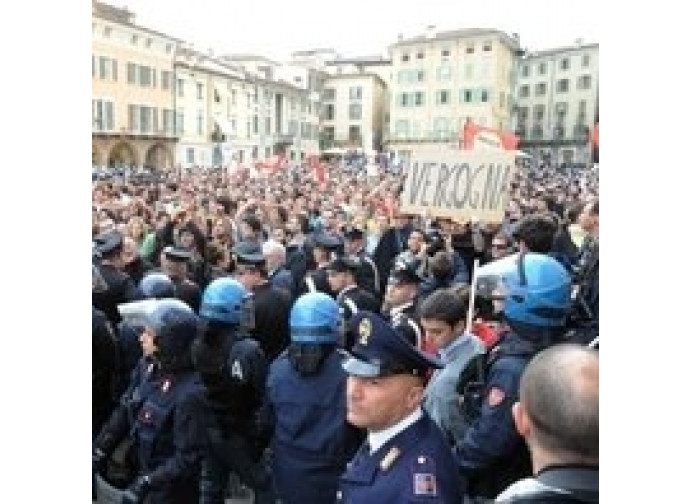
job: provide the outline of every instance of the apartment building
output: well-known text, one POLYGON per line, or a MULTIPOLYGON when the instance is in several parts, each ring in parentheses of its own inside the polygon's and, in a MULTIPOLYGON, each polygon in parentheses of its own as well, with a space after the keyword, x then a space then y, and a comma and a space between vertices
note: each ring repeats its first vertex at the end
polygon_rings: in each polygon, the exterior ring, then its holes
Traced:
POLYGON ((518 58, 521 52, 517 35, 510 36, 501 31, 490 29, 464 29, 449 31, 438 31, 429 26, 425 34, 407 39, 401 38, 388 48, 392 64, 390 88, 390 139, 387 147, 397 156, 407 157, 417 144, 456 144, 465 123, 469 118, 476 124, 499 129, 511 129, 511 118, 515 105, 515 90, 518 58))
POLYGON ((173 64, 176 47, 181 41, 173 37, 136 25, 134 14, 125 9, 118 8, 94 1, 92 5, 92 164, 100 166, 169 169, 173 168, 176 138, 173 127, 174 119, 173 64))
POLYGON ((527 54, 520 63, 517 94, 518 108, 516 132, 521 138, 521 149, 533 155, 537 162, 564 163, 590 163, 593 159, 593 147, 590 141, 590 131, 598 120, 599 44, 584 44, 579 40, 574 46, 527 54))

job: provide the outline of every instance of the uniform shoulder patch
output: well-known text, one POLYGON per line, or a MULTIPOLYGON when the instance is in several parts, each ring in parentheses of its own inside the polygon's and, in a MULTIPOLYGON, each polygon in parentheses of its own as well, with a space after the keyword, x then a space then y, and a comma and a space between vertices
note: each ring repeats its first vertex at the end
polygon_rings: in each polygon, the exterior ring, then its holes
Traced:
POLYGON ((437 483, 435 474, 431 473, 414 473, 414 496, 437 496, 437 483))
POLYGON ((499 387, 494 386, 490 388, 490 389, 487 395, 487 402, 490 407, 495 407, 501 404, 504 401, 506 393, 499 387))
POLYGON ((401 453, 400 449, 396 446, 393 446, 386 454, 378 466, 384 471, 388 470, 393 464, 397 460, 401 453))

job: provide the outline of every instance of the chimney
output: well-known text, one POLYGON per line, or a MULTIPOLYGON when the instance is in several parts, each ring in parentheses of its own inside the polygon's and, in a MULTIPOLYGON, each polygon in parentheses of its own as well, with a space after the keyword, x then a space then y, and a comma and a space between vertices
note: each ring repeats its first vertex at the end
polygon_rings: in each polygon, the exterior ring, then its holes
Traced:
POLYGON ((436 35, 436 26, 434 25, 428 25, 426 28, 426 38, 429 39, 433 39, 436 35))

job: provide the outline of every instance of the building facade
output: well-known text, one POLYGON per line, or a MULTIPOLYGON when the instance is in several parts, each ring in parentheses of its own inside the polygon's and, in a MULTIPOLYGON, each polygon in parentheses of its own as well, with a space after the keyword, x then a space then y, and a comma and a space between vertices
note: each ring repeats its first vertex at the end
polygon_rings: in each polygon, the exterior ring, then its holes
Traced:
POLYGON ((571 163, 592 163, 592 146, 590 140, 590 131, 598 120, 598 79, 599 68, 598 55, 599 49, 598 44, 588 44, 576 43, 576 46, 528 54, 520 63, 517 98, 518 110, 516 132, 521 137, 520 148, 533 155, 537 162, 548 162, 552 164, 571 163))
POLYGON ((92 165, 99 166, 159 169, 171 169, 174 165, 174 158, 176 138, 173 125, 174 121, 173 64, 178 39, 135 25, 132 12, 97 2, 92 2, 92 165))
POLYGON ((408 39, 399 38, 389 49, 392 65, 390 88, 390 136, 388 147, 395 155, 405 159, 418 144, 457 144, 465 122, 469 119, 476 124, 503 130, 513 129, 511 120, 515 110, 515 92, 518 59, 521 52, 517 35, 509 36, 501 31, 488 29, 467 29, 437 32, 430 26, 424 35, 408 39))

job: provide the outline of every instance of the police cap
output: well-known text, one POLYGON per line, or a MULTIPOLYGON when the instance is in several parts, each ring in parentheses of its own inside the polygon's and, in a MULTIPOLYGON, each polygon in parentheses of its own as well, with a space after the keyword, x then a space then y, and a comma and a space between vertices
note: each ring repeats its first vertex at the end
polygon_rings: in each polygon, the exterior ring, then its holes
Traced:
POLYGON ((123 236, 118 230, 111 230, 98 235, 94 240, 96 245, 96 249, 101 256, 107 256, 113 253, 119 252, 123 246, 123 236))
POLYGON ((367 311, 360 311, 352 317, 351 324, 357 341, 351 351, 352 357, 343 362, 343 368, 349 375, 367 378, 385 377, 400 374, 407 374, 423 377, 429 368, 439 369, 444 366, 434 358, 418 350, 391 325, 378 315, 367 311))
POLYGON ((422 279, 418 272, 419 264, 418 260, 411 261, 401 260, 395 261, 395 263, 390 275, 389 281, 388 283, 392 285, 405 284, 416 284, 421 283, 422 279))
POLYGON ((175 262, 188 262, 191 258, 191 253, 185 248, 177 246, 166 246, 163 251, 166 259, 175 262))
POLYGON ((340 256, 333 260, 326 268, 327 271, 331 271, 336 273, 345 272, 351 272, 356 273, 361 265, 361 261, 356 257, 344 256, 340 256))
POLYGON ((339 238, 331 234, 325 233, 318 233, 314 238, 314 246, 328 250, 335 250, 342 244, 339 238))
POLYGON ((232 252, 236 257, 238 264, 245 264, 255 266, 261 265, 265 263, 265 258, 258 243, 249 241, 243 241, 238 243, 233 247, 232 252))

